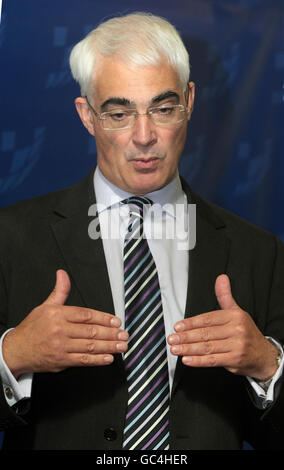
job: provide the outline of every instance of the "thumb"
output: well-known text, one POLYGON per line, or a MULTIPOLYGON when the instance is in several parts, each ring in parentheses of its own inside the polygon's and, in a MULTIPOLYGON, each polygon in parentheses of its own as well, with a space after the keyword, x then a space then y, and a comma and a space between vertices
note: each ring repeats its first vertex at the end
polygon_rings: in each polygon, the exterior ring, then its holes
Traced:
POLYGON ((66 271, 62 270, 58 270, 56 273, 56 282, 55 286, 53 290, 49 296, 45 301, 44 304, 53 304, 64 305, 69 295, 71 288, 71 284, 69 276, 66 271))
POLYGON ((233 297, 231 291, 231 287, 230 280, 228 276, 224 274, 222 274, 217 277, 215 285, 215 294, 216 296, 221 309, 226 309, 237 308, 238 306, 233 297))

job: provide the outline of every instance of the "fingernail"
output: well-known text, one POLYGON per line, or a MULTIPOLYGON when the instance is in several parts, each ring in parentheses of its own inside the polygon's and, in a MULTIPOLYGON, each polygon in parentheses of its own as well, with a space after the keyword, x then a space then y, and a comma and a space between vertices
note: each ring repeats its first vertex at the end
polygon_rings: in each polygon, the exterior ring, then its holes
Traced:
POLYGON ((169 338, 169 344, 174 345, 179 344, 180 340, 180 337, 178 335, 172 334, 174 335, 170 335, 169 338))
POLYGON ((115 327, 119 327, 121 324, 121 322, 119 318, 117 317, 113 317, 115 318, 112 318, 110 322, 111 324, 111 326, 115 327))
POLYGON ((126 351, 127 347, 127 344, 125 343, 118 343, 116 347, 119 352, 123 352, 126 351))
POLYGON ((180 322, 176 324, 175 327, 175 331, 180 332, 178 331, 183 331, 185 328, 185 326, 183 322, 180 322))
POLYGON ((119 331, 118 338, 120 340, 128 340, 129 338, 129 334, 125 331, 121 331, 120 333, 119 331))
POLYGON ((109 364, 113 362, 113 356, 105 356, 104 358, 104 362, 107 364, 109 364))
POLYGON ((172 353, 177 354, 179 354, 181 351, 181 346, 175 345, 171 348, 172 353))
POLYGON ((192 363, 192 357, 188 356, 184 356, 182 359, 182 361, 184 364, 188 364, 188 365, 192 363))

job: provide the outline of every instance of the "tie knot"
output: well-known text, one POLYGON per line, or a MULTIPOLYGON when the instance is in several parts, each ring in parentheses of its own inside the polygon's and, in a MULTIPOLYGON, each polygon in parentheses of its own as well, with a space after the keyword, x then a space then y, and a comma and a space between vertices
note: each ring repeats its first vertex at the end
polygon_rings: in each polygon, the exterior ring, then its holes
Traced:
POLYGON ((152 201, 148 198, 144 196, 132 196, 128 198, 122 201, 121 200, 121 204, 126 204, 130 206, 130 211, 132 216, 136 211, 140 216, 142 219, 143 217, 143 213, 144 207, 150 206, 152 205, 152 201))
POLYGON ((128 204, 130 211, 130 222, 128 226, 128 233, 126 237, 127 238, 131 237, 134 238, 133 234, 134 232, 137 238, 143 234, 143 226, 144 208, 148 206, 148 207, 152 204, 151 200, 145 197, 137 196, 133 196, 121 201, 121 204, 128 204))

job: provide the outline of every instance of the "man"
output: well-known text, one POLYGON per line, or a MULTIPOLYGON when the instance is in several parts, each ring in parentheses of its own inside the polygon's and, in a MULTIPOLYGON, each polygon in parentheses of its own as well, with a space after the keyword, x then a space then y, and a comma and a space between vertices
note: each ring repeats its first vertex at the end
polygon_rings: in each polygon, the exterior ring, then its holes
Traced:
MULTIPOLYGON (((284 249, 277 238, 204 201, 192 192, 178 174, 178 163, 186 140, 187 123, 191 116, 194 100, 194 84, 189 81, 189 65, 187 53, 175 29, 164 20, 146 13, 112 19, 102 24, 73 49, 70 60, 73 77, 80 82, 82 96, 75 100, 76 109, 84 125, 96 141, 98 166, 87 179, 70 188, 1 210, 1 271, 0 298, 2 349, 1 425, 5 431, 4 448, 15 449, 240 449, 245 438, 257 448, 281 448, 283 432, 283 393, 280 386, 283 364, 281 343, 284 337, 283 305, 284 291, 284 249), (126 327, 127 306, 124 302, 123 275, 123 237, 115 239, 107 237, 107 219, 129 221, 129 212, 120 213, 122 202, 130 205, 131 195, 136 201, 152 200, 156 222, 163 228, 172 220, 179 226, 179 219, 168 207, 196 205, 196 245, 193 250, 179 249, 178 238, 148 240, 153 266, 158 278, 167 346, 167 369, 170 399, 165 395, 163 439, 152 433, 152 426, 143 424, 145 405, 132 423, 128 424, 130 393, 126 371, 131 342, 130 327, 126 327), (100 225, 98 238, 91 230, 94 203, 97 208, 100 225), (132 434, 125 438, 128 426, 133 428, 132 434), (140 439, 133 438, 144 425, 140 439)), ((144 216, 145 234, 150 225, 149 211, 144 216)), ((141 366, 145 356, 139 355, 141 366)))

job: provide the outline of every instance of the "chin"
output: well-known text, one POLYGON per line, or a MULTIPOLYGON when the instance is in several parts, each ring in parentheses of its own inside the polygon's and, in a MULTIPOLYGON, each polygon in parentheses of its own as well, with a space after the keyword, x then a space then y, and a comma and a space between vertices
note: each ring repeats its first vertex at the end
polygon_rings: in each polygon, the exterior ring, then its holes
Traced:
POLYGON ((167 184, 167 179, 164 183, 164 181, 158 180, 149 182, 142 184, 141 185, 141 180, 137 185, 133 185, 131 192, 137 195, 141 196, 155 191, 159 189, 167 184))

